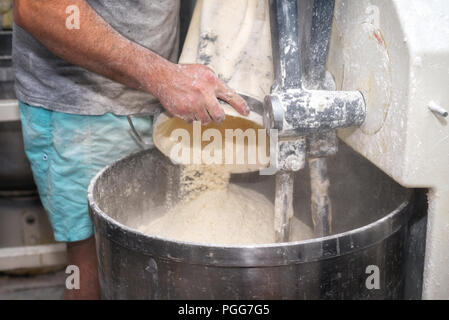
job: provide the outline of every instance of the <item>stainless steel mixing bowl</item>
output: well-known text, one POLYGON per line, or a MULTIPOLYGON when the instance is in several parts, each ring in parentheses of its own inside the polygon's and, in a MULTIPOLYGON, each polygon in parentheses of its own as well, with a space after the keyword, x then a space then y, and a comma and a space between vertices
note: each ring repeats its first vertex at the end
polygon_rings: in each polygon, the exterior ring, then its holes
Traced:
MULTIPOLYGON (((410 190, 404 189, 375 167, 342 144, 336 157, 330 159, 329 167, 331 184, 330 193, 333 200, 333 235, 324 238, 292 243, 249 246, 223 246, 173 241, 143 234, 133 228, 137 225, 154 217, 159 208, 166 207, 177 201, 176 176, 179 169, 157 150, 149 150, 131 155, 107 167, 94 178, 89 188, 88 197, 91 216, 95 225, 102 296, 108 299, 351 299, 390 299, 403 297, 405 270, 405 246, 408 234, 407 224, 413 210, 410 190), (370 266, 378 266, 380 289, 371 290, 366 285, 370 266)), ((296 179, 295 192, 295 215, 310 225, 310 202, 309 181, 307 172, 303 170, 296 179)), ((274 177, 263 177, 256 174, 237 175, 232 178, 234 182, 262 192, 270 199, 274 199, 274 177)))

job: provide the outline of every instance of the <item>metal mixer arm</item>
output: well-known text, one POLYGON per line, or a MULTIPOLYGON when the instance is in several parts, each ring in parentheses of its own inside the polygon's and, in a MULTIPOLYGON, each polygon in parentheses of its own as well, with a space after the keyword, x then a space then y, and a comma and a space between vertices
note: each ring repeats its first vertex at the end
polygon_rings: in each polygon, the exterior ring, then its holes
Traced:
MULTIPOLYGON (((318 90, 304 90, 302 81, 303 59, 301 55, 301 41, 299 31, 298 0, 270 0, 270 12, 271 32, 275 81, 273 85, 271 94, 265 98, 264 107, 264 123, 269 133, 275 129, 279 138, 277 160, 279 172, 277 178, 275 203, 276 235, 278 241, 288 241, 290 212, 293 212, 292 201, 287 200, 293 198, 293 177, 291 172, 301 170, 305 165, 306 145, 306 137, 315 134, 322 134, 325 138, 329 137, 329 144, 335 144, 335 129, 361 125, 365 118, 365 102, 361 92, 342 92, 318 90)), ((313 33, 309 58, 308 72, 309 78, 318 87, 320 81, 324 80, 331 23, 334 4, 333 0, 315 0, 314 7, 314 23, 312 23, 313 33)), ((319 236, 330 231, 330 204, 326 189, 325 193, 314 198, 316 206, 312 206, 314 224, 319 227, 319 236), (322 223, 322 219, 327 219, 328 223, 322 223)), ((327 178, 313 174, 326 172, 326 163, 322 160, 314 163, 311 174, 312 183, 328 183, 327 178)), ((324 157, 336 151, 336 145, 328 148, 313 150, 316 157, 324 157)), ((320 135, 308 139, 312 146, 315 139, 322 139, 320 135)))

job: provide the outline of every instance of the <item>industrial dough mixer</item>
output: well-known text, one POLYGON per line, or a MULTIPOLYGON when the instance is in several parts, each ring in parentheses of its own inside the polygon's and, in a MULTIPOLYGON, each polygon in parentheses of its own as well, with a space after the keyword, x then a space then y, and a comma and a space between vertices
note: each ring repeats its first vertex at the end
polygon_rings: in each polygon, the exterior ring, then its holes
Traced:
POLYGON ((448 93, 443 87, 449 76, 449 48, 447 42, 449 5, 443 0, 423 1, 343 0, 265 1, 198 1, 180 60, 184 63, 200 62, 211 66, 231 87, 264 103, 263 113, 265 126, 270 134, 275 176, 251 174, 233 176, 232 181, 263 193, 275 204, 278 224, 278 243, 259 246, 229 246, 173 241, 143 234, 134 229, 135 222, 151 218, 151 210, 176 201, 176 175, 180 168, 157 150, 147 150, 124 159, 103 170, 93 181, 89 189, 89 205, 96 228, 102 293, 105 298, 205 298, 258 299, 359 298, 449 298, 449 273, 446 269, 448 228, 447 218, 448 202, 447 192, 448 169, 443 164, 449 154, 445 142, 448 132, 444 105, 449 103, 448 93), (288 220, 294 214, 315 228, 317 239, 293 243, 288 243, 288 220), (380 269, 380 288, 373 290, 365 285, 370 265, 380 269), (425 230, 425 203, 422 192, 411 188, 430 188, 427 236, 425 230), (420 250, 427 241, 424 260, 420 250), (338 135, 346 144, 338 143, 336 132, 338 128, 338 135), (430 35, 421 30, 434 30, 430 35))

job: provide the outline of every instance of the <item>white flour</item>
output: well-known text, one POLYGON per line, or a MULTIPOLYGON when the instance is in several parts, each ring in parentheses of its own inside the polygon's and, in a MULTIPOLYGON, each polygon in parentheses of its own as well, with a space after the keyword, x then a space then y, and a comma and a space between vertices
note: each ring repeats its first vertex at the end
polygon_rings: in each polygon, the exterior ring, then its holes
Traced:
MULTIPOLYGON (((181 203, 173 208, 163 216, 152 221, 148 224, 141 226, 139 230, 148 234, 174 240, 224 245, 249 245, 274 243, 275 238, 274 231, 274 210, 273 205, 266 197, 255 191, 231 184, 226 188, 220 188, 203 192, 193 200, 181 203)), ((292 222, 291 240, 296 241, 308 239, 314 237, 311 229, 295 218, 292 222)))
MULTIPOLYGON (((249 162, 249 154, 262 154, 262 150, 267 150, 268 141, 258 139, 249 141, 249 139, 233 140, 235 151, 233 155, 235 161, 237 154, 237 146, 240 146, 239 152, 246 151, 244 159, 240 164, 236 161, 231 164, 199 165, 183 164, 179 180, 179 195, 182 201, 157 218, 144 225, 139 226, 138 230, 147 234, 174 240, 221 245, 245 245, 268 244, 275 242, 274 219, 274 205, 266 197, 255 191, 234 185, 229 183, 231 173, 241 173, 257 171, 265 166, 260 162, 249 162)), ((161 114, 157 120, 153 136, 156 147, 169 157, 174 146, 179 143, 177 138, 172 137, 173 130, 183 129, 188 133, 188 137, 194 137, 194 127, 177 118, 171 118, 161 114)), ((224 155, 226 130, 239 129, 243 132, 249 129, 256 131, 263 127, 253 119, 230 116, 228 112, 225 121, 219 125, 213 123, 202 127, 201 130, 214 129, 221 134, 222 142, 212 151, 224 155)), ((297 241, 313 238, 313 233, 310 228, 295 218, 291 222, 290 241, 297 241)), ((192 158, 194 147, 193 138, 182 144, 188 151, 192 158)), ((203 152, 206 148, 207 142, 202 141, 200 147, 203 152)))
POLYGON ((183 199, 183 203, 186 203, 197 198, 206 191, 210 190, 226 192, 231 174, 223 166, 215 165, 193 165, 183 167, 180 174, 180 198, 183 199))

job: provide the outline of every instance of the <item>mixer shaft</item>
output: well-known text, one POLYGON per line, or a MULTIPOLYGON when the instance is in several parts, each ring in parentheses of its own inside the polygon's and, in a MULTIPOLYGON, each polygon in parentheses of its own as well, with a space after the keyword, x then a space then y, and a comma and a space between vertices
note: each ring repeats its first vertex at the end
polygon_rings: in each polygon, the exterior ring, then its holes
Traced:
POLYGON ((272 44, 275 78, 270 95, 265 98, 264 124, 268 131, 277 130, 279 140, 278 157, 278 173, 276 178, 275 223, 276 238, 277 242, 288 241, 289 222, 293 211, 293 172, 304 168, 300 164, 306 155, 310 156, 310 174, 312 194, 311 209, 316 236, 328 236, 331 231, 331 207, 328 192, 329 181, 327 177, 327 168, 326 157, 335 153, 337 149, 335 129, 361 125, 364 121, 366 113, 364 97, 357 91, 333 91, 331 86, 326 85, 326 67, 334 7, 334 0, 320 0, 314 2, 311 40, 305 57, 302 56, 301 37, 299 30, 298 2, 294 0, 270 0, 270 15, 272 44), (294 141, 304 140, 306 136, 308 141, 308 148, 294 141), (303 86, 303 78, 308 86, 311 90, 303 86), (303 68, 306 72, 303 77, 303 68))
POLYGON ((322 237, 331 234, 332 230, 332 215, 331 202, 328 191, 329 185, 329 181, 327 171, 327 158, 317 158, 315 159, 309 159, 310 180, 311 188, 311 211, 315 234, 318 237, 322 237))
POLYGON ((293 204, 293 196, 294 172, 279 172, 276 176, 276 184, 275 207, 275 238, 276 242, 288 242, 290 234, 290 225, 291 219, 294 215, 293 204))

